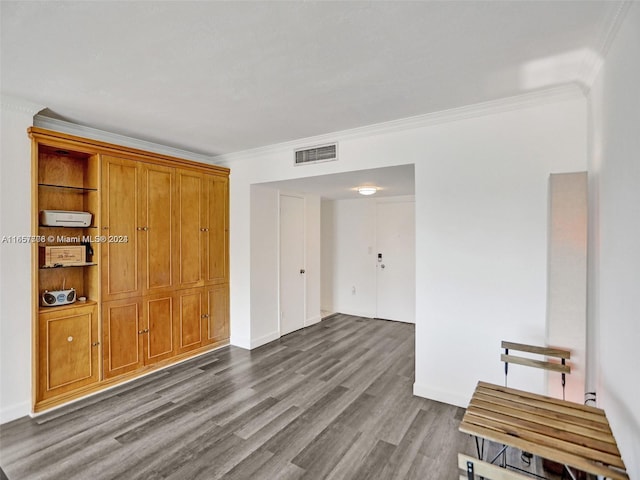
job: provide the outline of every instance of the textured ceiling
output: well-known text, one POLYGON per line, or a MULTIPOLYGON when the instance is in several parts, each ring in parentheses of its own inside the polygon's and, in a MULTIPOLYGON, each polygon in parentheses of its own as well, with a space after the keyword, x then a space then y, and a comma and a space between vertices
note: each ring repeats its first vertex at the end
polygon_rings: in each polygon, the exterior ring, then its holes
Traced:
POLYGON ((564 84, 576 83, 588 87, 611 32, 621 3, 592 1, 436 2, 171 2, 161 1, 127 2, 75 1, 69 2, 1 1, 1 91, 48 107, 50 114, 80 124, 209 155, 228 153, 492 100, 564 84))

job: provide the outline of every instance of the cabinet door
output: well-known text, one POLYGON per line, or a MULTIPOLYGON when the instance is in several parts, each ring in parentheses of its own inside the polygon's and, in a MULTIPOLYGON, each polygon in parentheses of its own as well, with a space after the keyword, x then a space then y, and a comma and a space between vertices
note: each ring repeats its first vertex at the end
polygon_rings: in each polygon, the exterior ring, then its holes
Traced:
POLYGON ((102 219, 103 229, 99 234, 105 236, 113 236, 127 241, 105 242, 101 245, 102 271, 102 301, 137 296, 141 295, 141 271, 139 267, 138 248, 137 209, 140 203, 139 198, 139 168, 137 163, 129 160, 112 157, 104 156, 102 166, 102 219))
POLYGON ((151 297, 145 297, 143 309, 144 325, 145 360, 145 364, 152 364, 171 357, 175 354, 174 341, 174 298, 170 293, 168 295, 158 295, 151 297))
POLYGON ((205 315, 203 309, 204 303, 203 294, 204 290, 202 288, 185 290, 176 292, 177 300, 176 304, 177 312, 176 327, 177 353, 183 353, 201 347, 204 339, 204 325, 205 315))
POLYGON ((204 230, 203 242, 204 244, 203 265, 204 279, 206 284, 228 283, 228 177, 204 174, 204 213, 205 217, 203 222, 204 230))
POLYGON ((38 319, 39 324, 38 337, 38 383, 37 400, 43 400, 99 381, 98 356, 98 342, 97 309, 95 304, 91 305, 72 307, 51 307, 52 311, 40 312, 38 319))
POLYGON ((211 344, 225 341, 229 339, 229 293, 228 284, 219 284, 206 288, 207 300, 207 306, 205 315, 206 323, 206 336, 205 343, 211 344))
POLYGON ((142 326, 142 302, 140 298, 134 298, 103 303, 102 311, 103 343, 103 351, 104 359, 103 363, 104 377, 109 378, 141 368, 144 364, 143 357, 143 336, 145 332, 142 326))
POLYGON ((142 167, 139 218, 138 226, 140 234, 139 257, 142 266, 143 290, 143 295, 168 291, 174 286, 174 274, 177 257, 174 252, 175 244, 174 238, 175 234, 175 168, 166 167, 148 164, 142 167))
POLYGON ((202 174, 186 170, 178 170, 177 175, 178 199, 178 269, 179 287, 193 287, 203 285, 202 272, 202 255, 203 251, 202 236, 203 231, 202 222, 203 215, 202 211, 204 186, 202 174))

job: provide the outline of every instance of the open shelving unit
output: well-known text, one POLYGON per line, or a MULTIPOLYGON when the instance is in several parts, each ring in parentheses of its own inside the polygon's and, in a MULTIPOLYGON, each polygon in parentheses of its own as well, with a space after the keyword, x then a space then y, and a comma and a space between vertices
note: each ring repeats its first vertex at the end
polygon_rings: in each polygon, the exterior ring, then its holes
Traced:
MULTIPOLYGON (((53 145, 39 144, 37 150, 37 212, 44 210, 84 211, 92 213, 92 224, 87 227, 72 227, 50 226, 38 224, 38 236, 46 240, 39 244, 40 248, 53 245, 81 245, 84 238, 95 236, 99 218, 99 157, 92 153, 63 148, 53 145)), ((95 301, 99 301, 99 273, 97 268, 85 268, 98 266, 99 252, 99 244, 89 243, 94 253, 82 264, 47 266, 38 265, 38 296, 45 290, 56 290, 75 287, 77 296, 83 296, 95 301)), ((48 310, 52 307, 40 307, 41 310, 48 310)))

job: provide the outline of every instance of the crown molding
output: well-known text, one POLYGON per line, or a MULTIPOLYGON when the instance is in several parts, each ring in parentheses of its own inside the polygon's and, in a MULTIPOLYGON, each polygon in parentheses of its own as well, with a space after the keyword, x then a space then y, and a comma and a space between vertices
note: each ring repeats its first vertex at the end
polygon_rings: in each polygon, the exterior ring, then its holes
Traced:
POLYGON ((214 157, 160 144, 98 129, 42 115, 36 115, 34 119, 34 126, 69 134, 137 149, 209 164, 218 164, 214 157))
POLYGON ((626 0, 618 3, 616 7, 612 11, 603 21, 604 27, 600 36, 597 41, 596 51, 591 54, 586 56, 582 64, 580 74, 580 78, 582 86, 586 94, 590 91, 601 69, 604 64, 610 48, 618 34, 621 27, 634 1, 630 0, 626 0))
POLYGON ((414 129, 500 113, 585 97, 585 93, 582 87, 576 82, 523 94, 446 110, 340 131, 295 140, 217 156, 213 157, 217 164, 228 167, 233 163, 274 153, 341 141, 414 129))
POLYGON ((2 107, 2 109, 6 109, 14 112, 23 113, 28 115, 33 116, 45 108, 45 106, 27 100, 22 98, 2 94, 0 97, 0 104, 2 107))

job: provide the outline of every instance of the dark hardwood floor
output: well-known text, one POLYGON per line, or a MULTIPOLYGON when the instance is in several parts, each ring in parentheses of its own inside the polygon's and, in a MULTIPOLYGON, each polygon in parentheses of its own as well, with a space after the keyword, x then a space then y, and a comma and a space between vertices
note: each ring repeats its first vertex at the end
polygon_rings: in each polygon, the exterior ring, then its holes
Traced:
POLYGON ((460 451, 471 454, 476 451, 472 438, 457 431, 464 409, 413 396, 414 356, 414 325, 342 315, 336 315, 252 351, 226 347, 35 418, 25 418, 0 426, 0 464, 9 480, 53 479, 311 479, 457 479, 456 453, 460 451))

